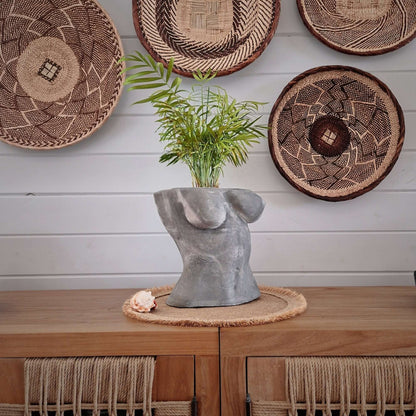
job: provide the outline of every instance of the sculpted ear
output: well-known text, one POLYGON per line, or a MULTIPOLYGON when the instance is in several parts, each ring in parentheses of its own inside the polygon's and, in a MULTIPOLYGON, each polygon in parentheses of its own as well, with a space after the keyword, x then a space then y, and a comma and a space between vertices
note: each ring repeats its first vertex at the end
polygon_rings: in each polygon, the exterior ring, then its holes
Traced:
POLYGON ((183 189, 180 191, 181 201, 187 221, 195 227, 201 229, 215 229, 220 227, 225 222, 227 213, 225 200, 222 193, 215 191, 217 190, 212 191, 206 188, 194 188, 192 189, 183 189))
POLYGON ((239 189, 234 189, 226 192, 226 197, 228 201, 232 206, 239 217, 248 223, 254 222, 259 218, 262 213, 264 209, 265 204, 262 198, 253 192, 249 190, 239 189))

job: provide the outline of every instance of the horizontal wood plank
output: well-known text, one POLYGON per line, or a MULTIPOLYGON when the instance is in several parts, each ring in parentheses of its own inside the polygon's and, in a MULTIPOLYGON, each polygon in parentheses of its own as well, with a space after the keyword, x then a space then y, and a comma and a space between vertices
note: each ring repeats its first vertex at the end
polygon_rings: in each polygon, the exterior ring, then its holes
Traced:
MULTIPOLYGON (((242 72, 236 77, 220 77, 215 81, 215 85, 226 88, 228 94, 238 100, 254 100, 266 103, 262 108, 261 111, 267 114, 271 111, 274 104, 284 87, 301 72, 311 69, 314 66, 306 62, 301 69, 295 69, 288 73, 266 73, 260 74, 256 72, 249 72, 250 66, 248 67, 247 72, 242 72)), ((389 71, 385 72, 378 69, 370 72, 388 86, 395 96, 400 104, 403 110, 412 111, 416 111, 416 101, 412 99, 416 94, 416 83, 413 82, 414 74, 412 71, 389 71)), ((128 92, 125 90, 122 95, 119 103, 114 113, 122 115, 131 114, 153 114, 154 112, 150 104, 136 105, 132 107, 132 103, 148 96, 148 94, 139 90, 128 92)), ((184 88, 189 88, 192 82, 189 78, 183 81, 184 88)), ((329 64, 332 62, 324 61, 320 64, 329 64)), ((312 47, 311 53, 315 51, 312 47)))
MULTIPOLYGON (((7 156, 1 157, 0 176, 8 179, 0 182, 0 193, 30 194, 45 193, 135 193, 140 192, 149 193, 168 188, 191 186, 191 179, 186 167, 182 165, 167 166, 159 164, 157 155, 134 155, 106 156, 86 155, 79 157, 49 157, 36 153, 31 158, 7 156)), ((277 170, 269 154, 253 154, 245 165, 239 167, 227 166, 224 170, 224 178, 219 181, 223 188, 229 187, 246 188, 258 192, 293 191, 293 187, 283 178, 277 170)), ((394 190, 411 191, 416 189, 416 152, 402 152, 394 168, 376 189, 385 191, 394 190)), ((305 195, 305 200, 311 198, 305 195)))
MULTIPOLYGON (((61 149, 51 150, 47 152, 48 156, 60 156, 99 155, 145 154, 161 155, 164 146, 159 142, 159 136, 157 130, 159 125, 156 123, 157 117, 152 115, 116 115, 108 120, 100 129, 97 133, 86 140, 80 142, 75 146, 71 146, 61 149)), ((406 134, 406 138, 402 149, 416 151, 416 140, 414 140, 416 133, 416 112, 405 112, 406 134)), ((26 157, 33 157, 36 153, 12 146, 0 141, 0 155, 12 155, 26 157)), ((260 152, 268 154, 269 152, 268 141, 265 139, 252 147, 251 154, 260 152)), ((262 123, 267 124, 269 114, 263 114, 262 123)))
MULTIPOLYGON (((134 154, 155 154, 160 155, 163 150, 163 146, 159 141, 157 118, 152 115, 116 115, 108 120, 100 129, 96 134, 87 139, 80 142, 75 146, 71 146, 61 149, 51 150, 46 153, 50 156, 75 156, 83 154, 107 155, 134 154)), ((403 146, 403 150, 416 150, 416 112, 405 112, 406 134, 406 138, 403 146)), ((35 153, 12 146, 0 141, 0 155, 12 155, 26 157, 32 157, 35 153)), ((260 152, 269 153, 268 141, 265 139, 252 147, 251 154, 260 152)), ((269 114, 263 114, 262 123, 267 124, 269 114)))
MULTIPOLYGON (((0 197, 0 235, 66 234, 159 233, 166 231, 159 217, 152 195, 116 195, 9 196, 0 197)), ((330 203, 311 198, 306 198, 294 189, 292 192, 260 194, 266 204, 265 210, 259 220, 249 226, 252 232, 295 232, 374 231, 406 231, 415 230, 411 225, 416 223, 416 192, 371 192, 361 197, 361 204, 356 200, 346 201, 342 203, 330 203)))
MULTIPOLYGON (((144 287, 149 288, 175 284, 179 278, 181 272, 164 274, 156 273, 113 274, 63 275, 40 275, 0 276, 0 290, 5 291, 28 290, 54 290, 97 289, 137 288, 144 287)), ((337 286, 414 286, 413 269, 405 272, 342 272, 310 272, 296 273, 284 272, 254 273, 258 285, 291 287, 304 286, 314 287, 323 285, 332 287, 337 286)))
MULTIPOLYGON (((295 74, 300 73, 310 68, 326 65, 338 65, 356 67, 371 73, 378 72, 412 71, 416 70, 416 63, 413 57, 416 52, 416 47, 415 43, 410 43, 407 48, 402 48, 394 52, 394 59, 386 55, 377 55, 365 60, 362 56, 342 54, 322 44, 308 33, 303 36, 275 36, 264 52, 252 63, 239 72, 239 76, 274 74, 295 74)), ((137 43, 137 39, 123 39, 123 43, 126 54, 133 54, 136 50, 142 53, 147 53, 143 46, 137 43)), ((187 85, 193 80, 184 80, 187 85)), ((220 78, 214 81, 214 86, 218 83, 220 78)))
MULTIPOLYGON (((59 237, 55 236, 35 237, 0 237, 0 250, 5 260, 0 265, 0 275, 85 274, 162 273, 182 271, 182 260, 172 239, 167 235, 124 236, 73 236, 59 237)), ((288 272, 303 272, 338 271, 351 272, 359 270, 368 272, 405 271, 413 270, 416 250, 416 233, 380 233, 293 233, 256 233, 252 235, 252 243, 251 266, 254 272, 272 272, 276 270, 288 272)))

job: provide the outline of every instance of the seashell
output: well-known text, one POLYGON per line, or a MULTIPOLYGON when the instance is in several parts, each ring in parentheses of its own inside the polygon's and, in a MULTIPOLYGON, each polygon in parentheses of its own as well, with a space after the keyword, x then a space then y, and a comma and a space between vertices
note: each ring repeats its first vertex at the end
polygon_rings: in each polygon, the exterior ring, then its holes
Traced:
POLYGON ((131 297, 130 301, 130 305, 132 309, 136 311, 141 313, 145 312, 146 313, 152 310, 157 308, 157 303, 155 302, 155 298, 150 291, 144 291, 144 290, 136 293, 131 297))

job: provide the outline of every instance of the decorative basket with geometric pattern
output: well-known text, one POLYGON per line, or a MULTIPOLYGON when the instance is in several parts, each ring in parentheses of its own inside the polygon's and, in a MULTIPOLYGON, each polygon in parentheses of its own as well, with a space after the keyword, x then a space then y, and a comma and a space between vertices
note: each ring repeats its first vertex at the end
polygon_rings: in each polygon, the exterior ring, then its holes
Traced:
POLYGON ((345 53, 361 55, 373 55, 380 54, 395 50, 410 42, 416 35, 416 2, 412 0, 297 0, 299 11, 306 26, 315 37, 332 48, 345 53))
POLYGON ((0 2, 0 26, 2 30, 0 49, 0 139, 10 144, 31 149, 52 149, 67 146, 82 140, 98 129, 109 116, 117 103, 122 89, 123 77, 120 73, 123 67, 118 61, 123 55, 120 39, 109 17, 94 0, 68 0, 57 2, 45 0, 36 0, 36 6, 32 0, 6 0, 0 2))
POLYGON ((382 181, 391 170, 397 160, 403 144, 405 128, 403 114, 399 104, 387 86, 370 74, 355 68, 336 66, 314 68, 305 72, 294 79, 286 86, 274 105, 269 120, 269 144, 272 157, 279 172, 297 189, 311 196, 325 200, 338 201, 354 198, 372 189, 382 181))
POLYGON ((280 10, 280 0, 133 0, 133 17, 137 34, 143 45, 156 60, 161 62, 166 66, 171 57, 175 60, 174 71, 182 75, 191 76, 194 71, 198 69, 205 73, 209 68, 216 72, 218 76, 229 74, 242 68, 252 62, 262 53, 273 37, 278 22, 280 10))

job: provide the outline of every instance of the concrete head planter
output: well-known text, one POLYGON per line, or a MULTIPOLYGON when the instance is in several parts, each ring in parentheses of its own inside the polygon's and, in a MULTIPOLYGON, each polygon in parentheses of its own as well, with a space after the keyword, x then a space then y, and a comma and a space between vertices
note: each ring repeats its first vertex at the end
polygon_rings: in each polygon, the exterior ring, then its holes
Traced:
POLYGON ((263 212, 264 202, 258 195, 248 190, 240 189, 198 188, 178 188, 158 192, 154 194, 156 204, 163 223, 177 245, 183 260, 183 272, 167 301, 169 306, 186 307, 221 306, 236 305, 249 302, 259 297, 260 293, 252 273, 249 262, 251 248, 250 235, 247 223, 255 222, 263 212))

